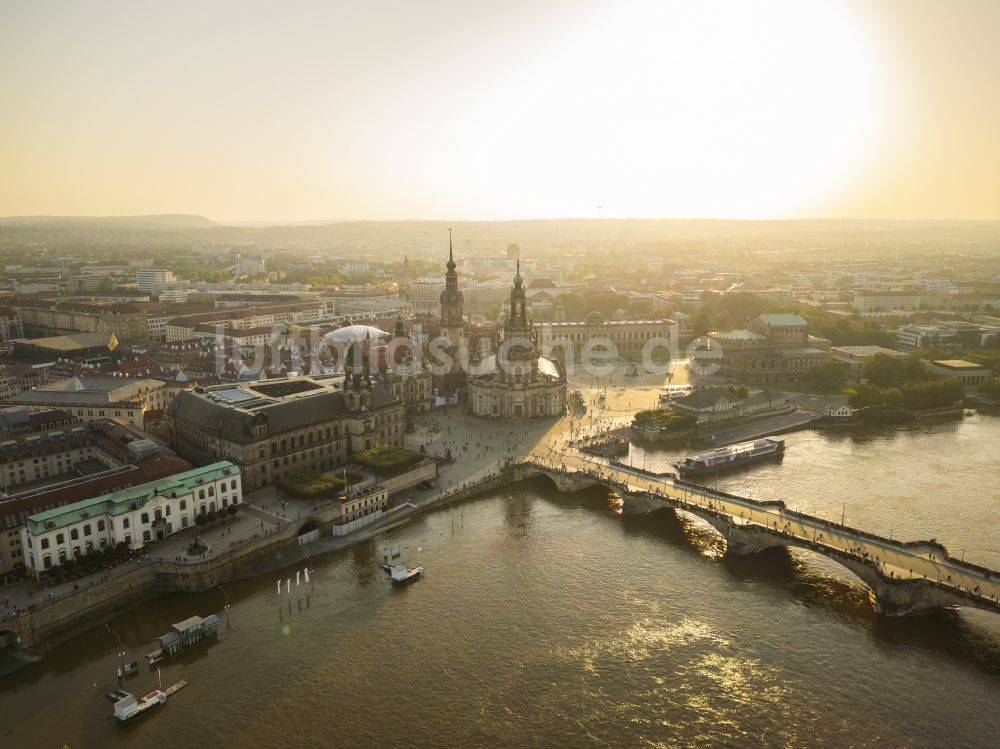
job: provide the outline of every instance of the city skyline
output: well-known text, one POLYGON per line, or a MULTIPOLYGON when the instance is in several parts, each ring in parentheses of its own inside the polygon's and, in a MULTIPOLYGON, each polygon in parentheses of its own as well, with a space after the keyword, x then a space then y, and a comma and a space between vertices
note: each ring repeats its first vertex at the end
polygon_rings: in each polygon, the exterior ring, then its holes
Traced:
POLYGON ((750 8, 731 3, 515 3, 489 9, 439 1, 416 8, 397 2, 357 8, 302 2, 289 9, 228 3, 143 7, 111 2, 47 9, 13 2, 0 11, 0 69, 10 114, 0 122, 0 148, 5 178, 0 193, 2 215, 123 215, 193 212, 223 223, 403 219, 491 220, 545 218, 811 218, 1000 219, 1000 194, 992 176, 1000 166, 1000 145, 990 129, 1000 109, 997 56, 990 33, 1000 19, 1000 5, 972 0, 947 5, 883 0, 876 3, 775 3, 750 8))

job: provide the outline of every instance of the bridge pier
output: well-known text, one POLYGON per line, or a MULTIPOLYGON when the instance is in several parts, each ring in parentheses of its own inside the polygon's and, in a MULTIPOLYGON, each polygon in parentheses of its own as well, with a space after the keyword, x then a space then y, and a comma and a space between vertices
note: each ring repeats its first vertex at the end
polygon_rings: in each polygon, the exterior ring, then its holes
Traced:
POLYGON ((855 574, 870 587, 874 594, 876 610, 881 614, 894 617, 922 613, 937 609, 959 606, 968 606, 985 610, 997 610, 996 606, 987 605, 962 591, 957 591, 944 588, 927 579, 898 579, 886 577, 871 560, 858 560, 845 555, 829 555, 855 574))
POLYGON ((788 545, 785 541, 766 529, 756 525, 739 525, 732 523, 726 516, 716 515, 699 514, 699 516, 714 527, 726 540, 726 555, 739 556, 753 554, 768 548, 788 545))

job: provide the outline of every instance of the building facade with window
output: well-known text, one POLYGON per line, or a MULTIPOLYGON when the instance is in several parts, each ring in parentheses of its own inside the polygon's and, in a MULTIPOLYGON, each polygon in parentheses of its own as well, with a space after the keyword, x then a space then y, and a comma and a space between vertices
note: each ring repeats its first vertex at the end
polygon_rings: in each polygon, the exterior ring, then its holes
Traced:
POLYGON ((36 577, 48 570, 97 550, 123 543, 135 548, 163 539, 194 524, 197 514, 219 512, 242 502, 243 490, 239 467, 227 461, 222 461, 98 497, 69 504, 29 516, 21 530, 21 545, 25 553, 25 565, 36 577))
POLYGON ((405 404, 367 373, 358 341, 347 349, 346 374, 342 382, 335 376, 287 378, 183 390, 165 412, 172 442, 178 454, 197 465, 226 459, 238 465, 248 491, 267 486, 298 472, 330 470, 345 463, 350 455, 382 444, 402 445, 405 425, 405 404))
POLYGON ((668 356, 678 345, 676 322, 668 319, 607 321, 599 312, 591 312, 581 321, 546 322, 539 326, 541 347, 544 352, 561 361, 577 360, 593 351, 601 351, 609 342, 613 347, 614 355, 630 359, 641 359, 644 353, 651 357, 668 356))
POLYGON ((163 381, 144 378, 110 377, 71 377, 37 387, 32 390, 23 392, 7 401, 14 405, 23 405, 30 411, 54 409, 62 409, 81 421, 108 418, 119 419, 141 429, 144 423, 144 414, 148 411, 163 410, 178 392, 175 388, 168 388, 163 381))
POLYGON ((8 307, 0 306, 0 340, 5 342, 24 337, 24 333, 22 321, 19 315, 13 310, 8 307))

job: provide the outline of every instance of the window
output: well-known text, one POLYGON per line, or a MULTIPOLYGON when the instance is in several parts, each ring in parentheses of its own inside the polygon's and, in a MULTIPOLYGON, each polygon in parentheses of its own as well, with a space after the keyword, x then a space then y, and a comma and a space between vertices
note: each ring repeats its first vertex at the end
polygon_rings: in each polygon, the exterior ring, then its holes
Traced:
POLYGON ((92 531, 91 526, 88 522, 88 524, 85 524, 83 528, 84 536, 88 536, 92 535, 92 531))
POLYGON ((149 518, 148 513, 143 512, 141 516, 141 523, 144 524, 148 524, 149 520, 149 518))
POLYGON ((98 532, 102 532, 106 530, 106 525, 104 520, 99 520, 97 523, 97 528, 98 532))
POLYGON ((215 492, 214 491, 214 486, 209 486, 207 492, 208 490, 208 496, 210 497, 214 496, 215 492))
POLYGON ((143 538, 144 542, 149 542, 151 539, 151 534, 149 530, 145 530, 144 532, 143 530, 143 538))
POLYGON ((130 527, 130 520, 127 516, 123 519, 123 523, 122 525, 123 529, 126 529, 130 527))
MULTIPOLYGON (((50 546, 50 542, 48 538, 42 538, 41 541, 41 549, 48 549, 50 546)), ((30 537, 29 540, 30 542, 30 537)))
POLYGON ((181 500, 179 504, 179 508, 181 511, 185 511, 187 506, 187 504, 186 500, 181 500))

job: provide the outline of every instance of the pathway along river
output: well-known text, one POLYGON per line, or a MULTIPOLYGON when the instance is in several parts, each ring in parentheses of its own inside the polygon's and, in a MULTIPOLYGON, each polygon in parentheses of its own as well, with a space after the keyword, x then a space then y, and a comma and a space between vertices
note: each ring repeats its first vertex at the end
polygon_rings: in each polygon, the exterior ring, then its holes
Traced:
MULTIPOLYGON (((104 693, 113 686, 116 640, 101 626, 0 681, 0 746, 7 747, 144 747, 554 747, 715 745, 742 746, 996 746, 1000 725, 1000 623, 995 615, 961 610, 893 621, 874 615, 862 584, 819 556, 776 549, 749 558, 722 560, 722 541, 704 525, 668 512, 617 516, 600 489, 561 495, 543 478, 451 508, 442 507, 392 535, 410 559, 420 545, 427 576, 404 589, 392 589, 369 544, 317 558, 313 583, 275 600, 275 573, 226 587, 233 605, 223 619, 220 638, 162 666, 164 685, 185 678, 191 685, 138 725, 117 726, 104 693)), ((759 497, 783 497, 806 510, 839 517, 844 502, 850 523, 897 536, 934 536, 969 558, 1000 568, 1000 418, 976 417, 891 431, 789 434, 785 462, 719 478, 719 486, 759 497)), ((174 621, 222 609, 223 592, 163 597, 111 622, 137 660, 174 621)), ((155 686, 156 675, 143 667, 127 686, 135 692, 155 686)), ((647 465, 665 466, 675 454, 657 451, 646 456, 647 465)))

